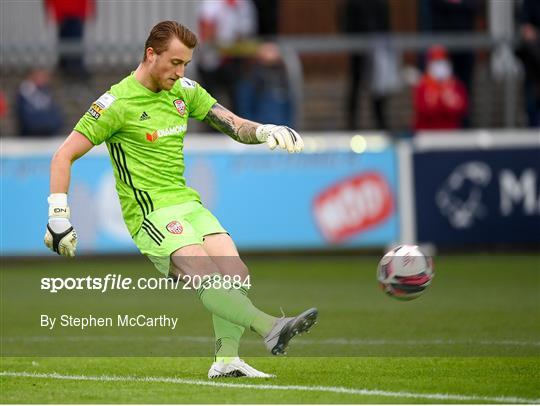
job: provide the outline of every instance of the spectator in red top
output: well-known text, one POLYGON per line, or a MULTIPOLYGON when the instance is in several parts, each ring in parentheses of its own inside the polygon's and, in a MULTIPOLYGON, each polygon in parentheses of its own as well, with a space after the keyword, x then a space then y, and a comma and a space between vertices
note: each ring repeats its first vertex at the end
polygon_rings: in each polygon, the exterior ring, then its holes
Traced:
POLYGON ((3 92, 3 91, 0 90, 0 119, 3 119, 7 114, 8 109, 7 102, 6 98, 3 92))
POLYGON ((452 68, 446 49, 441 46, 434 46, 428 51, 426 72, 414 90, 414 101, 415 117, 414 126, 416 130, 439 129, 454 129, 461 128, 463 117, 467 114, 468 104, 468 98, 466 89, 463 83, 453 75, 452 68))
MULTIPOLYGON (((74 50, 81 52, 84 32, 84 25, 88 18, 93 17, 95 12, 95 5, 94 0, 45 0, 45 5, 50 16, 58 25, 58 37, 61 44, 74 46, 74 50)), ((63 73, 76 78, 80 78, 87 75, 87 71, 84 66, 82 53, 65 52, 61 49, 59 61, 59 66, 63 73)))

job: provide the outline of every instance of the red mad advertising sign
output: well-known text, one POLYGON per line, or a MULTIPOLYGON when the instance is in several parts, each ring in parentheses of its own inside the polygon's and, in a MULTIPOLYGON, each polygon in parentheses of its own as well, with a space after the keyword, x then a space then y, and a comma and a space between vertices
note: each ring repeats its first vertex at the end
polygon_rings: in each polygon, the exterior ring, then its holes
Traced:
POLYGON ((385 178, 376 172, 365 172, 334 184, 316 196, 313 203, 314 216, 317 224, 325 239, 332 243, 339 243, 382 223, 392 215, 394 208, 394 199, 389 185, 385 178))

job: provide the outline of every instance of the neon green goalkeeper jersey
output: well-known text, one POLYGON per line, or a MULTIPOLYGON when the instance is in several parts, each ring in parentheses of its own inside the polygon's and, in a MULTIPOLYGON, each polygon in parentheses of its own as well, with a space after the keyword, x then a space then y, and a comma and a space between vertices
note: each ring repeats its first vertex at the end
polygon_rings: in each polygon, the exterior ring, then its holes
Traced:
POLYGON ((154 210, 190 201, 200 201, 200 196, 195 190, 186 186, 184 175, 183 143, 189 117, 202 121, 216 100, 197 83, 186 78, 179 79, 170 91, 153 92, 145 87, 131 74, 116 85, 94 102, 77 124, 74 129, 83 134, 95 145, 106 142, 110 155, 116 181, 116 188, 118 193, 125 222, 132 236, 136 234, 146 216, 154 210))

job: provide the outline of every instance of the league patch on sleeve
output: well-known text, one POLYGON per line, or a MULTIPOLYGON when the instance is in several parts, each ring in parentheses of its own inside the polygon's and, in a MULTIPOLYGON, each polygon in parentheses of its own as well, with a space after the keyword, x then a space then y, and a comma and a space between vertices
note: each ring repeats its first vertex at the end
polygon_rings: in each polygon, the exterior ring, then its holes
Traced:
POLYGON ((95 103, 99 106, 105 109, 111 106, 112 104, 116 99, 112 94, 108 93, 104 93, 95 103))
POLYGON ((196 82, 187 78, 181 78, 181 83, 182 87, 187 88, 195 88, 196 86, 196 82))
POLYGON ((99 119, 104 110, 111 106, 116 99, 114 96, 109 93, 105 93, 97 99, 91 106, 87 112, 95 119, 99 119))

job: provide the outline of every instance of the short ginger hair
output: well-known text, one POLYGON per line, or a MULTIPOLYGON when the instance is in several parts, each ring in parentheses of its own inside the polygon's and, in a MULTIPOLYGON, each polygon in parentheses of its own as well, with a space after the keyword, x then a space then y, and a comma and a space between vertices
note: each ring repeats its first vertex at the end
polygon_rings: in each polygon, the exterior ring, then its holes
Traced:
POLYGON ((146 50, 150 47, 154 49, 155 53, 159 55, 167 49, 170 42, 173 37, 177 38, 185 45, 192 50, 196 46, 198 41, 196 35, 185 26, 175 21, 162 21, 155 25, 152 29, 145 43, 143 62, 147 59, 146 50))

